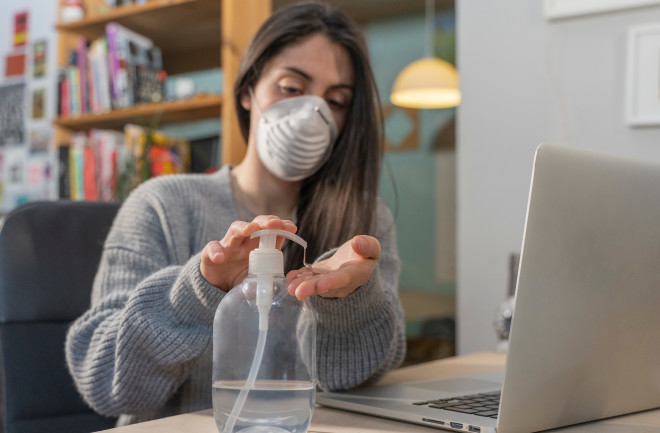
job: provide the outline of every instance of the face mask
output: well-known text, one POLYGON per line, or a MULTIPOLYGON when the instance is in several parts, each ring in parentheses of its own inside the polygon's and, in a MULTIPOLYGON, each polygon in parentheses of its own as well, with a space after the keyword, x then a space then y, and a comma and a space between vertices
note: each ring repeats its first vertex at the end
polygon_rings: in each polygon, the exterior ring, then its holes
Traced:
POLYGON ((291 97, 273 104, 262 113, 250 88, 250 93, 253 102, 261 116, 257 127, 256 144, 259 157, 266 168, 274 175, 286 181, 297 181, 308 177, 315 173, 329 158, 333 144, 338 134, 337 127, 330 108, 322 98, 310 95, 291 97))

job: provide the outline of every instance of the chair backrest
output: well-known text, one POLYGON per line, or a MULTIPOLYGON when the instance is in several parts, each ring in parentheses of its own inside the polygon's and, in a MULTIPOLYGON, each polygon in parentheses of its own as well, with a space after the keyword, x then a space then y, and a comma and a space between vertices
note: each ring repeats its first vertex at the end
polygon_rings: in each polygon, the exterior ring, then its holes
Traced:
POLYGON ((52 432, 81 433, 112 428, 117 420, 98 415, 83 402, 66 367, 64 345, 66 332, 72 321, 78 317, 89 307, 92 284, 98 266, 103 244, 119 206, 114 203, 56 201, 30 203, 17 208, 8 214, 0 230, 0 406, 4 433, 52 432))

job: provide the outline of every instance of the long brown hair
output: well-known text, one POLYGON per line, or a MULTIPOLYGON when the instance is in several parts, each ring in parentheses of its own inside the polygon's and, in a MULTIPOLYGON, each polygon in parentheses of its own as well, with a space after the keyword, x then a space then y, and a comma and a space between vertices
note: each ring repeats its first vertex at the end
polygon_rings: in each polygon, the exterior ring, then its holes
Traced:
MULTIPOLYGON (((257 82, 266 63, 289 45, 319 33, 345 49, 349 55, 354 73, 354 92, 343 129, 335 143, 329 160, 312 176, 304 180, 301 188, 297 211, 298 234, 309 242, 307 257, 308 261, 315 259, 322 253, 341 244, 357 234, 373 234, 375 227, 375 214, 380 166, 383 150, 382 118, 379 99, 363 36, 353 21, 340 11, 327 4, 315 1, 305 1, 278 9, 270 16, 253 37, 242 59, 235 84, 234 94, 241 131, 247 143, 250 126, 250 114, 241 106, 241 97, 257 82)), ((302 249, 292 247, 287 254, 286 270, 302 267, 302 249)))

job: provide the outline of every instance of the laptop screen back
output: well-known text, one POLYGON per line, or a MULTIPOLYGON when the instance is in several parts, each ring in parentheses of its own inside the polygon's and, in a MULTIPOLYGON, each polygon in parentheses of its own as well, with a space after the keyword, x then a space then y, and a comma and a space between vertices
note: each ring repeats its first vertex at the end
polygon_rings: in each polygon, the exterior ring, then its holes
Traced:
POLYGON ((518 279, 515 314, 513 318, 498 427, 503 433, 536 431, 653 408, 660 407, 660 219, 660 165, 565 146, 541 145, 536 155, 518 279))

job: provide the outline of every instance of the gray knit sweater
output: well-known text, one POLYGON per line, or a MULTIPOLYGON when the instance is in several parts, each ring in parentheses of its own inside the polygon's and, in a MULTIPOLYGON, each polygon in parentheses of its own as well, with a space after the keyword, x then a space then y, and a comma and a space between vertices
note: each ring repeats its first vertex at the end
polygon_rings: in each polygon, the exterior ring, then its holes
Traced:
MULTIPOLYGON (((79 391, 87 403, 101 414, 120 417, 120 425, 203 409, 211 407, 212 326, 215 310, 225 293, 206 281, 200 273, 200 252, 209 241, 221 239, 233 221, 238 220, 229 182, 229 167, 225 166, 214 174, 167 176, 150 180, 135 190, 122 206, 106 241, 99 269, 93 287, 91 308, 72 325, 67 336, 66 347, 67 363, 79 391)), ((320 387, 329 390, 342 390, 373 382, 401 362, 405 349, 402 309, 397 294, 400 265, 397 253, 394 228, 391 214, 384 204, 379 203, 376 235, 381 244, 382 253, 371 279, 345 299, 328 299, 316 296, 309 298, 317 314, 317 373, 320 387)))

